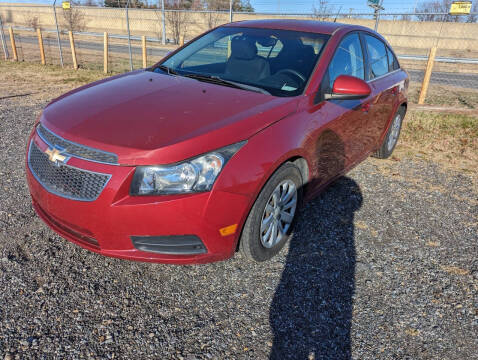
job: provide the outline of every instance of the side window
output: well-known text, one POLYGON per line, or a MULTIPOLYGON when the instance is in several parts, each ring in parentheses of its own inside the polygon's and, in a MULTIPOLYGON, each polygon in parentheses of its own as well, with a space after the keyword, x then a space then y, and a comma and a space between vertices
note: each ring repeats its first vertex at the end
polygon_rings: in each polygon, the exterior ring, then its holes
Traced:
POLYGON ((366 46, 368 54, 370 67, 370 73, 369 75, 371 79, 384 75, 389 72, 389 67, 386 48, 384 43, 380 40, 374 37, 369 35, 365 35, 365 38, 367 46, 366 46))
POLYGON ((332 59, 329 66, 329 71, 330 87, 331 89, 336 78, 341 75, 350 75, 361 79, 365 79, 364 62, 361 44, 358 34, 354 32, 354 34, 349 35, 341 42, 332 59))
POLYGON ((397 70, 399 67, 398 62, 395 56, 389 48, 387 46, 387 50, 389 71, 397 70))

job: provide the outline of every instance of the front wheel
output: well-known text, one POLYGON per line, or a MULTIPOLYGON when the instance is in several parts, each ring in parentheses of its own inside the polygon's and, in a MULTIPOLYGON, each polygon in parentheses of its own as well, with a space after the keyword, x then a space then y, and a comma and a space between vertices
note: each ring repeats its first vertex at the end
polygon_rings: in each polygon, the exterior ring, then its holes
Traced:
POLYGON ((264 261, 270 259, 280 251, 288 240, 294 221, 302 193, 302 178, 299 169, 291 163, 286 163, 280 167, 268 181, 263 188, 258 197, 245 223, 240 242, 240 251, 246 258, 257 261, 264 261))
POLYGON ((375 152, 374 156, 381 159, 385 159, 389 157, 392 153, 398 141, 402 125, 403 119, 405 115, 405 108, 401 106, 395 115, 389 128, 383 142, 380 148, 375 152))

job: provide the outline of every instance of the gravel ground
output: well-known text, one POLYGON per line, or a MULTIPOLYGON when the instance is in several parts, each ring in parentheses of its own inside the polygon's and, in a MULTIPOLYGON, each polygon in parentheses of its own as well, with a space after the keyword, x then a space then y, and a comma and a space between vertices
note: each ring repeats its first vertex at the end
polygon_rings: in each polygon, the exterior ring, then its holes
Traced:
POLYGON ((472 177, 444 169, 439 165, 416 157, 394 161, 367 160, 302 209, 291 244, 270 262, 258 264, 247 262, 238 254, 230 261, 198 266, 174 266, 138 263, 107 258, 86 251, 62 239, 47 228, 32 210, 24 176, 25 141, 35 117, 52 93, 44 91, 37 95, 0 100, 0 359, 268 359, 398 359, 478 359, 478 191, 472 177))

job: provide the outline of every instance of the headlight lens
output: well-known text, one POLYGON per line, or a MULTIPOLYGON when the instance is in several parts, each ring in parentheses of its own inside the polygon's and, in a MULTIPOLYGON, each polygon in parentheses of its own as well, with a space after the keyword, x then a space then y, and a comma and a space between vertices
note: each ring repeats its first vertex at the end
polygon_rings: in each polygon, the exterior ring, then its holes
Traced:
POLYGON ((153 195, 172 194, 196 192, 209 191, 212 187, 217 177, 226 163, 246 142, 240 142, 190 160, 185 161, 178 164, 165 166, 140 166, 136 169, 131 186, 130 195, 153 195))

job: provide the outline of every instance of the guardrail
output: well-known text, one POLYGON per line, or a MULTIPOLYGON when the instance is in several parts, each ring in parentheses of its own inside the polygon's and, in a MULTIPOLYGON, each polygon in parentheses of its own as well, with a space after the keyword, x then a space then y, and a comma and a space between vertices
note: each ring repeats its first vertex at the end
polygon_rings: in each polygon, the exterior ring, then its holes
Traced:
MULTIPOLYGON (((453 63, 474 64, 478 64, 478 59, 470 58, 462 58, 442 57, 435 57, 434 61, 436 62, 449 63, 453 63)), ((428 56, 424 55, 398 55, 396 56, 400 59, 414 60, 421 61, 426 61, 428 60, 428 56)))

